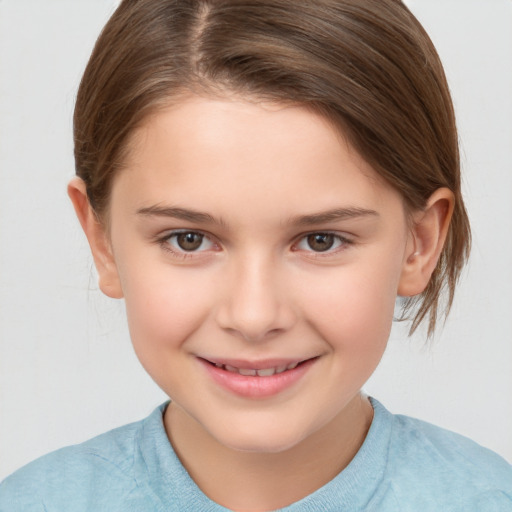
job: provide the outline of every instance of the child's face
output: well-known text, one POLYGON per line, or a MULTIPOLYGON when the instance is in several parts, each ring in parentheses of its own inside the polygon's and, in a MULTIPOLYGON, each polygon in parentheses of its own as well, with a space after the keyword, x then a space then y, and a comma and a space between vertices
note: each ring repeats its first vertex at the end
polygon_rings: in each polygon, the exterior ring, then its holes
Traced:
POLYGON ((136 135, 128 165, 114 180, 110 209, 110 233, 115 266, 109 270, 119 277, 119 294, 124 295, 134 348, 146 370, 193 424, 197 423, 223 445, 243 450, 278 451, 292 447, 340 416, 358 398, 360 388, 374 371, 386 346, 402 272, 413 246, 400 194, 387 186, 325 120, 303 108, 196 98, 192 98, 151 118, 136 135), (265 376, 241 375, 236 368, 215 367, 214 363, 269 374, 299 362, 296 369, 265 376))

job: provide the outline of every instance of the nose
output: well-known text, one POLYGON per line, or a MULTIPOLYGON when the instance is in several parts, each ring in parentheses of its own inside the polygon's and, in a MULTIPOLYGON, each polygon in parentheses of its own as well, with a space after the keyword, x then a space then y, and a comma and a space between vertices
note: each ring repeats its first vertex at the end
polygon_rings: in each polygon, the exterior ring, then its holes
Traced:
POLYGON ((230 272, 224 285, 223 299, 217 310, 217 322, 221 328, 247 341, 256 342, 265 340, 290 329, 296 321, 292 298, 286 293, 282 270, 270 261, 265 261, 264 258, 253 257, 243 259, 230 272))

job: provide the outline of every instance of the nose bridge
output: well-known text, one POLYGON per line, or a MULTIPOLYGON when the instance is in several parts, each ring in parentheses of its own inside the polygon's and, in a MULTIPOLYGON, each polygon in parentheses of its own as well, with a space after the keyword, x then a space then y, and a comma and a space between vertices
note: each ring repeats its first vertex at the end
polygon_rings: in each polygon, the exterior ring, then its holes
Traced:
POLYGON ((249 341, 259 341, 277 333, 286 330, 293 324, 294 318, 292 307, 283 285, 283 271, 270 255, 262 253, 254 253, 241 257, 232 265, 228 278, 225 284, 226 288, 223 302, 218 313, 218 319, 221 327, 244 338, 249 341))

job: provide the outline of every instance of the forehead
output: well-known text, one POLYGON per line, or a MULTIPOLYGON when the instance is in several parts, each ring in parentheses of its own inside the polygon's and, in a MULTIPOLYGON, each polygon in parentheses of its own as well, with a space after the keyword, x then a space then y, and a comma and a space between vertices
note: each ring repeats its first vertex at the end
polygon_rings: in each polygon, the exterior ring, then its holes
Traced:
POLYGON ((391 194, 395 200, 398 194, 391 189, 350 145, 342 133, 323 117, 302 106, 229 99, 217 99, 192 96, 152 115, 134 135, 125 167, 114 180, 113 195, 128 194, 137 208, 146 207, 146 203, 181 202, 186 201, 221 209, 228 204, 218 204, 229 197, 231 206, 237 205, 242 211, 252 204, 281 206, 283 216, 290 209, 335 207, 342 203, 365 208, 374 208, 391 194))

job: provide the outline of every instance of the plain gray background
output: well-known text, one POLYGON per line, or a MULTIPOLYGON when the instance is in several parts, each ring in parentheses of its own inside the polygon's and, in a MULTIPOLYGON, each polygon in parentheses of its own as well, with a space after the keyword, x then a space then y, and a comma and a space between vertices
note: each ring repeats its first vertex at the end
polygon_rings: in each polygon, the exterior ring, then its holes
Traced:
MULTIPOLYGON (((113 0, 0 0, 0 479, 29 460, 64 445, 79 442, 119 425, 142 418, 166 398, 140 367, 132 351, 124 319, 123 303, 103 298, 98 291, 89 252, 64 190, 73 173, 71 126, 73 103, 79 79, 98 33, 117 3, 113 0)), ((474 232, 474 250, 449 320, 432 345, 426 348, 423 332, 407 340, 404 326, 396 326, 383 362, 365 389, 393 411, 416 416, 467 435, 512 460, 512 107, 512 2, 508 0, 409 0, 408 5, 427 28, 444 61, 458 114, 465 181, 464 188, 474 232)))

